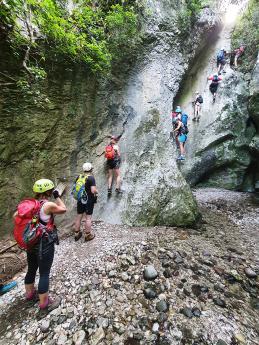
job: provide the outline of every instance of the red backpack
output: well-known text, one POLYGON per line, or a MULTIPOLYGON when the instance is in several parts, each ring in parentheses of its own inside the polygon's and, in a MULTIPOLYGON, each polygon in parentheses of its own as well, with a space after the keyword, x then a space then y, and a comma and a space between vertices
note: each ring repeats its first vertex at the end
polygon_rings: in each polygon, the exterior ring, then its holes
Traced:
POLYGON ((41 201, 34 199, 25 199, 18 204, 17 209, 17 214, 14 220, 15 225, 14 228, 14 237, 19 247, 26 250, 31 249, 40 239, 45 233, 54 230, 54 220, 52 216, 47 224, 43 224, 43 222, 40 222, 40 212, 41 208, 47 200, 41 201))
POLYGON ((109 160, 111 160, 115 158, 115 151, 113 147, 113 145, 107 145, 105 148, 105 158, 109 160))

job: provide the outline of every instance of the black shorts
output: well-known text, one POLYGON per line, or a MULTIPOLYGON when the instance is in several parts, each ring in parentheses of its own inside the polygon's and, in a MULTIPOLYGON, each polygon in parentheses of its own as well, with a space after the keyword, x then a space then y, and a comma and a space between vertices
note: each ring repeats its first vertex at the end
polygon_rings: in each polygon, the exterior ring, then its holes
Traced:
POLYGON ((218 88, 218 84, 211 84, 209 87, 210 90, 212 94, 216 93, 218 88))
POLYGON ((225 66, 224 65, 226 64, 226 60, 224 59, 220 61, 217 61, 217 67, 219 67, 219 65, 225 66))
POLYGON ((78 201, 77 204, 77 213, 80 214, 86 213, 88 215, 92 215, 93 213, 94 206, 94 202, 92 201, 89 202, 89 200, 86 204, 82 204, 81 201, 78 201))
POLYGON ((108 160, 107 161, 107 165, 108 169, 118 169, 120 168, 121 160, 120 158, 116 158, 118 159, 108 160))

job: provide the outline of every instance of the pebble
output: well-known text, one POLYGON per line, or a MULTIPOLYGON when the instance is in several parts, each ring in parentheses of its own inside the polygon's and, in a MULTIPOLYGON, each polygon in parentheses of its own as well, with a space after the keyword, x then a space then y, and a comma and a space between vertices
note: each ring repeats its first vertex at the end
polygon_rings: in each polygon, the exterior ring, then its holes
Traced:
POLYGON ((157 333, 159 330, 159 323, 154 323, 152 327, 152 331, 153 333, 157 333))
POLYGON ((104 331, 102 327, 98 328, 97 330, 92 336, 90 340, 90 345, 97 345, 105 336, 105 335, 104 331))
POLYGON ((178 254, 178 255, 175 256, 174 261, 175 263, 180 264, 184 262, 182 261, 184 261, 182 257, 178 254))
POLYGON ((243 335, 239 333, 235 334, 234 336, 238 344, 246 344, 246 341, 243 335))
POLYGON ((184 308, 179 311, 184 315, 189 318, 192 318, 193 316, 193 314, 191 308, 187 307, 184 308))
POLYGON ((144 269, 144 278, 146 281, 150 281, 154 280, 158 277, 158 273, 154 267, 155 266, 150 265, 148 266, 144 269))
POLYGON ((216 344, 217 345, 228 345, 226 342, 220 339, 219 339, 216 344))
POLYGON ((148 289, 144 289, 144 296, 149 299, 153 299, 157 297, 157 295, 156 291, 151 288, 146 288, 148 289))
POLYGON ((58 338, 57 343, 57 345, 64 345, 66 343, 67 339, 67 335, 63 333, 61 333, 58 338))
POLYGON ((157 301, 156 307, 157 311, 161 312, 165 312, 168 311, 169 308, 167 302, 163 300, 162 300, 158 302, 157 301))
POLYGON ((227 307, 226 306, 226 302, 220 298, 214 298, 213 300, 214 304, 215 304, 223 308, 227 307))
POLYGON ((196 317, 200 317, 201 316, 201 312, 199 308, 195 307, 192 309, 193 316, 194 315, 196 317))
POLYGON ((49 331, 50 324, 50 320, 48 318, 47 320, 43 320, 40 325, 40 328, 41 332, 46 333, 49 331))
POLYGON ((245 273, 248 278, 256 278, 257 276, 256 272, 254 272, 250 267, 249 269, 248 267, 244 269, 245 273))
POLYGON ((86 334, 84 330, 80 330, 73 335, 73 339, 74 345, 81 345, 83 342, 86 336, 86 334))
POLYGON ((115 270, 111 270, 110 272, 109 270, 108 276, 109 278, 113 278, 117 276, 117 272, 115 270))
POLYGON ((113 326, 113 328, 119 335, 123 335, 121 334, 125 333, 125 328, 123 324, 119 323, 115 323, 113 326))
POLYGON ((129 277, 127 273, 125 272, 124 271, 121 275, 122 280, 124 281, 128 281, 129 279, 129 277))

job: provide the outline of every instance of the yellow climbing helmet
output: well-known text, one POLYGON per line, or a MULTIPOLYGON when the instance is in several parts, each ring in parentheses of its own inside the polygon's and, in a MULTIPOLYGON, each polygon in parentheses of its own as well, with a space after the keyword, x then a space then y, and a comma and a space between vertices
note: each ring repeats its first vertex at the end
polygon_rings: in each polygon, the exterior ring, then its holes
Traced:
POLYGON ((33 186, 33 192, 38 193, 43 193, 49 190, 54 189, 54 184, 51 180, 47 179, 40 179, 35 182, 33 186))

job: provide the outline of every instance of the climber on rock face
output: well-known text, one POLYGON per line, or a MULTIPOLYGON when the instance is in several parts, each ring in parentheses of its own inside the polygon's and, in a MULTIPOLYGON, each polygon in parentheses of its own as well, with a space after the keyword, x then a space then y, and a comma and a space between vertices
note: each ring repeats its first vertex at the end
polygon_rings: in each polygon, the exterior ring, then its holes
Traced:
POLYGON ((210 76, 209 75, 208 80, 211 80, 211 83, 209 87, 211 94, 212 92, 213 98, 213 103, 215 102, 216 98, 216 93, 218 88, 219 82, 223 81, 222 80, 222 77, 217 75, 218 74, 215 74, 210 76))
POLYGON ((221 73, 222 70, 224 74, 225 72, 224 67, 226 64, 227 53, 225 49, 224 48, 220 48, 222 49, 218 52, 217 57, 217 61, 218 75, 222 74, 221 73))
POLYGON ((185 143, 187 139, 188 129, 187 124, 183 123, 179 118, 175 119, 175 120, 173 132, 175 135, 176 139, 177 147, 179 146, 180 150, 180 154, 178 158, 177 159, 182 161, 185 160, 185 143))
POLYGON ((194 107, 194 114, 193 121, 199 121, 200 117, 201 107, 202 102, 203 104, 203 98, 199 92, 198 90, 196 93, 194 103, 193 101, 194 107))
POLYGON ((115 173, 116 181, 116 188, 115 190, 117 195, 123 194, 122 193, 120 186, 121 186, 120 169, 121 160, 119 148, 118 144, 117 144, 120 137, 112 136, 110 138, 110 142, 105 148, 105 158, 107 159, 108 175, 108 196, 109 198, 112 194, 112 193, 113 172, 115 173))
POLYGON ((236 68, 238 67, 237 62, 238 64, 238 60, 244 53, 245 48, 242 44, 240 47, 234 50, 234 67, 236 68))
POLYGON ((172 124, 174 123, 174 119, 178 119, 177 118, 181 119, 182 113, 181 107, 178 105, 175 110, 175 111, 172 112, 172 124))

